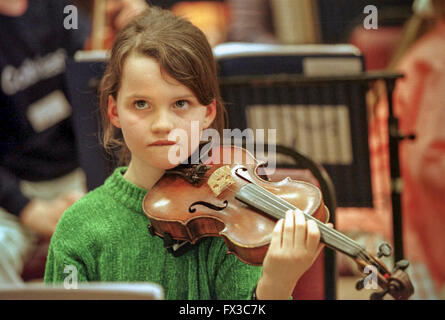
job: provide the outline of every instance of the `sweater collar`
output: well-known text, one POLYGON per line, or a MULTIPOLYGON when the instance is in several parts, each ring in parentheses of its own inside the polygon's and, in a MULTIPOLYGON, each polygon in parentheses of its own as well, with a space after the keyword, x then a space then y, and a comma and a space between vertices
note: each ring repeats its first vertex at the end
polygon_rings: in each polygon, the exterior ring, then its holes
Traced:
POLYGON ((142 207, 143 199, 147 192, 148 191, 132 183, 127 180, 123 176, 127 169, 127 167, 118 167, 106 181, 105 185, 109 190, 114 198, 119 202, 132 211, 136 213, 144 214, 142 207))

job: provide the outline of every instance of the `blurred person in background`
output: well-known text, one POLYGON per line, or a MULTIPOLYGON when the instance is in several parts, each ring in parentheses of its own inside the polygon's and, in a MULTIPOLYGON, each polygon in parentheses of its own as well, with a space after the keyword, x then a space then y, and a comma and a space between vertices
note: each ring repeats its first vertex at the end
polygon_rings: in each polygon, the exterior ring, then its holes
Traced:
POLYGON ((171 6, 170 10, 177 16, 185 17, 187 19, 201 30, 205 34, 207 39, 212 47, 224 42, 227 40, 227 36, 229 21, 229 13, 227 3, 224 1, 179 1, 171 6))
MULTIPOLYGON (((415 134, 415 140, 405 140, 400 145, 400 169, 403 182, 402 197, 403 231, 405 256, 411 263, 410 272, 416 289, 415 298, 426 299, 445 298, 445 269, 442 264, 445 253, 445 133, 443 127, 445 117, 445 0, 416 0, 413 5, 414 13, 404 26, 402 36, 388 68, 403 73, 404 77, 396 82, 393 98, 395 116, 399 119, 399 128, 402 134, 415 134)), ((388 131, 387 121, 388 115, 388 106, 384 98, 372 108, 374 131, 379 132, 378 143, 371 151, 371 162, 385 163, 373 172, 373 179, 381 181, 380 191, 390 198, 388 131)), ((376 85, 376 96, 382 97, 387 96, 383 86, 376 85)))
MULTIPOLYGON (((77 10, 77 28, 67 30, 64 26, 64 20, 71 11, 63 11, 73 2, 57 0, 38 1, 16 0, 0 0, 0 129, 0 283, 20 283, 22 269, 30 254, 39 240, 50 238, 62 213, 86 191, 84 174, 79 168, 71 118, 71 107, 66 97, 64 79, 65 59, 84 47, 90 32, 90 22, 82 10, 77 10)), ((140 12, 147 4, 142 0, 112 0, 113 7, 106 13, 114 19, 116 27, 121 27, 133 16, 140 12)))
MULTIPOLYGON (((413 262, 418 261, 424 262, 434 281, 435 291, 445 299, 445 269, 443 265, 445 254, 445 133, 444 126, 445 120, 445 0, 415 1, 416 11, 414 19, 421 19, 430 25, 421 32, 415 32, 412 45, 406 44, 406 52, 401 54, 400 60, 395 61, 395 69, 404 73, 405 77, 397 82, 394 93, 394 107, 396 115, 400 121, 399 125, 402 133, 407 134, 413 133, 417 136, 414 141, 402 142, 400 150, 401 173, 404 184, 402 194, 402 209, 405 226, 404 239, 407 255, 413 262)), ((407 34, 405 39, 412 37, 409 24, 406 28, 407 34)))
POLYGON ((274 32, 273 19, 271 9, 270 0, 226 0, 230 13, 230 21, 227 41, 238 42, 274 43, 278 43, 274 32))

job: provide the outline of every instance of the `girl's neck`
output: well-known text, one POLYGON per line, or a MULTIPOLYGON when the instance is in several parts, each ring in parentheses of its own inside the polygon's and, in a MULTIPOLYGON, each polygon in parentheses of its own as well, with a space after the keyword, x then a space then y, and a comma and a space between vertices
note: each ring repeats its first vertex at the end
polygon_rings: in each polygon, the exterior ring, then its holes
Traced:
POLYGON ((124 174, 124 178, 128 181, 138 186, 147 190, 150 190, 153 186, 164 174, 165 170, 145 165, 138 165, 137 160, 132 159, 129 165, 127 170, 124 174))

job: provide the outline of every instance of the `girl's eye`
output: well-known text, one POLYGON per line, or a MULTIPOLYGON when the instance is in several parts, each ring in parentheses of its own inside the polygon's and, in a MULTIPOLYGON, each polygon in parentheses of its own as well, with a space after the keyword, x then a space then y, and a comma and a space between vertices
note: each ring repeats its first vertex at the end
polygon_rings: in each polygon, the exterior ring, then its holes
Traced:
POLYGON ((179 109, 187 109, 189 105, 188 101, 184 100, 179 100, 175 102, 174 106, 179 109))
POLYGON ((134 105, 135 107, 140 110, 145 109, 148 107, 148 103, 146 101, 142 100, 139 100, 134 103, 134 105))

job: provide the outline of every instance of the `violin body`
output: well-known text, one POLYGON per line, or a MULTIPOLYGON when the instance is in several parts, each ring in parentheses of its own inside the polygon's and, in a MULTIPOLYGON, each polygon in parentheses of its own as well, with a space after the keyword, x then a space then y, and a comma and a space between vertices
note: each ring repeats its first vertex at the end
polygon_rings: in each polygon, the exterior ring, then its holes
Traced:
POLYGON ((258 169, 263 163, 258 161, 245 149, 232 146, 212 151, 211 156, 205 164, 209 166, 198 185, 192 184, 178 175, 165 175, 144 198, 143 207, 156 234, 162 236, 167 232, 174 240, 182 240, 194 243, 202 238, 211 236, 222 237, 225 241, 229 252, 234 254, 245 263, 256 265, 261 265, 266 254, 277 219, 269 215, 256 211, 236 198, 237 192, 248 183, 254 183, 295 206, 305 213, 325 222, 329 218, 320 190, 312 184, 287 178, 279 182, 270 182, 263 179, 258 175, 258 169), (212 176, 219 178, 218 184, 223 184, 225 177, 218 174, 218 170, 230 173, 233 181, 217 196, 208 182, 212 176), (224 161, 230 151, 230 160, 241 159, 241 161, 224 161))

